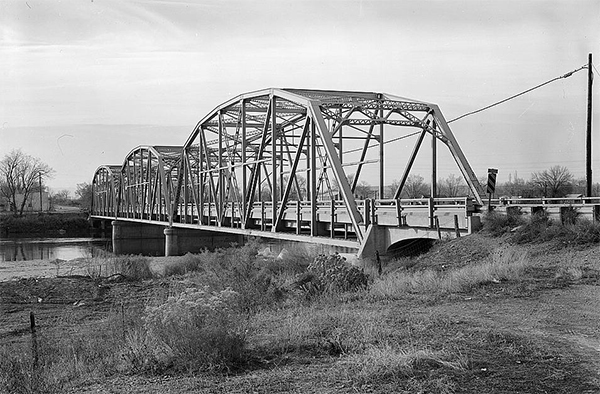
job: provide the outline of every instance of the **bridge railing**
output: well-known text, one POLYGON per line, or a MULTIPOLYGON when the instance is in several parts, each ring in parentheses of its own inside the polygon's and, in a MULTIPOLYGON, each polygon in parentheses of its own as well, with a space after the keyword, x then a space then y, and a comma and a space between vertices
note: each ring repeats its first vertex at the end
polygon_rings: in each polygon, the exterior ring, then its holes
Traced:
POLYGON ((497 205, 529 206, 548 205, 555 205, 559 204, 564 205, 577 205, 596 204, 600 204, 600 197, 573 197, 551 198, 542 197, 536 198, 505 197, 504 197, 492 199, 492 205, 497 205))

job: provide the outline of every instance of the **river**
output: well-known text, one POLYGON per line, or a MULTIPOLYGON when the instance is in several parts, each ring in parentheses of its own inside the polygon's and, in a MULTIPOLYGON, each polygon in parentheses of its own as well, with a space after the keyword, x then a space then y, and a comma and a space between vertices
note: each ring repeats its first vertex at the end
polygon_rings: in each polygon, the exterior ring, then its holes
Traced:
POLYGON ((105 254, 112 249, 110 238, 93 238, 0 238, 0 262, 42 260, 56 260, 54 259, 67 260, 94 257, 105 254))

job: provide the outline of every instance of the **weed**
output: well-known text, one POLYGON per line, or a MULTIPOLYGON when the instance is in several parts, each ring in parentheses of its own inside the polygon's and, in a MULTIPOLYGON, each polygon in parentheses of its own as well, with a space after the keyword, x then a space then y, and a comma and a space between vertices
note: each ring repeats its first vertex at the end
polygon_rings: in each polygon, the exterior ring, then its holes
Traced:
MULTIPOLYGON (((204 289, 189 288, 178 295, 169 297, 166 302, 160 305, 147 307, 144 318, 144 325, 150 340, 155 340, 159 346, 155 349, 156 359, 164 359, 166 364, 172 363, 175 367, 191 370, 204 370, 219 369, 240 361, 244 351, 244 337, 243 332, 238 325, 239 317, 234 311, 234 304, 238 294, 229 289, 218 292, 210 292, 206 286, 204 289)), ((144 345, 146 341, 133 338, 144 345)))

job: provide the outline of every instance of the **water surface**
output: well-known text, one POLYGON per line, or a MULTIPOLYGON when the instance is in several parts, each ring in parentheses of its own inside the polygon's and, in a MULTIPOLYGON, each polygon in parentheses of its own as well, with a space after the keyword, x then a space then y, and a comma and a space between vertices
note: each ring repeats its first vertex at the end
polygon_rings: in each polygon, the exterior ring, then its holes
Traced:
POLYGON ((105 255, 107 251, 112 250, 111 243, 111 239, 107 238, 2 238, 0 241, 0 262, 15 261, 44 260, 53 260, 55 259, 68 260, 79 258, 95 257, 101 255, 105 255))

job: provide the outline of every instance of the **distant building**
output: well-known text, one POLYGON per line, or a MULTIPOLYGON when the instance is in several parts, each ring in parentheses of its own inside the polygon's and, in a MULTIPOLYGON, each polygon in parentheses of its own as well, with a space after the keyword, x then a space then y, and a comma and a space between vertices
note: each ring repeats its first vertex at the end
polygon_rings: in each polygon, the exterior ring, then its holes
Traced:
MULTIPOLYGON (((50 201, 48 192, 41 192, 41 204, 40 201, 40 192, 35 192, 29 196, 24 208, 23 212, 46 212, 50 210, 50 201)), ((11 201, 4 196, 0 197, 0 212, 17 212, 20 208, 23 201, 23 194, 16 194, 16 207, 13 207, 11 201)))

